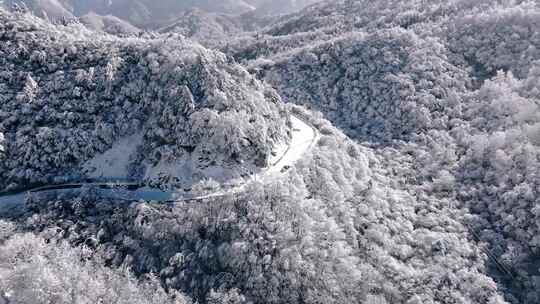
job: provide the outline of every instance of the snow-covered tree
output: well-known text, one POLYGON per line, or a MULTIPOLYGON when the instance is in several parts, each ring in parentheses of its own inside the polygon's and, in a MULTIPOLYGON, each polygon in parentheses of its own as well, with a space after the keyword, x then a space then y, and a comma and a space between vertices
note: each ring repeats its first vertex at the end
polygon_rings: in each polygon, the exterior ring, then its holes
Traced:
POLYGON ((159 303, 184 304, 191 303, 189 299, 177 292, 174 299, 164 291, 153 278, 140 283, 128 269, 123 269, 114 270, 104 267, 100 261, 94 259, 88 248, 73 248, 64 242, 54 243, 30 234, 14 234, 0 246, 1 253, 0 260, 0 298, 10 303, 133 303, 141 304, 146 303, 159 303))
POLYGON ((180 37, 151 39, 133 38, 123 39, 86 30, 79 23, 68 26, 55 26, 28 15, 8 13, 2 10, 0 14, 0 36, 6 41, 0 45, 0 76, 3 82, 0 86, 0 129, 4 133, 5 169, 0 171, 2 188, 9 184, 23 185, 73 179, 86 173, 79 169, 85 162, 112 148, 119 139, 139 134, 144 138, 137 149, 124 157, 132 157, 141 171, 149 173, 131 178, 153 177, 156 171, 194 161, 193 167, 202 170, 211 165, 224 165, 229 162, 233 171, 235 162, 256 160, 256 166, 265 166, 273 145, 288 138, 288 116, 275 92, 257 80, 223 54, 207 50, 180 37))

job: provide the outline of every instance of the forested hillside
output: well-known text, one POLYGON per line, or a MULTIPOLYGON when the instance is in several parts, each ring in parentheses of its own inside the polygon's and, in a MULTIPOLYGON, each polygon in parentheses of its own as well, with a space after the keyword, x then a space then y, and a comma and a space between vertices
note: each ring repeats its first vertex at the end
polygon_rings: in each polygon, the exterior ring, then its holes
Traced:
POLYGON ((52 20, 71 19, 89 14, 97 14, 103 16, 114 16, 141 28, 156 28, 156 26, 164 26, 179 18, 185 13, 193 9, 199 9, 209 13, 224 14, 230 16, 240 15, 244 13, 251 13, 255 16, 262 17, 284 14, 297 11, 317 0, 223 0, 219 1, 207 0, 162 0, 158 1, 142 0, 2 0, 0 4, 11 10, 13 6, 27 8, 38 16, 47 18, 52 20))
POLYGON ((135 35, 141 33, 141 30, 127 22, 117 17, 110 15, 102 16, 91 12, 84 15, 77 20, 91 30, 100 31, 120 36, 126 36, 135 35))
POLYGON ((239 18, 235 18, 224 14, 209 13, 199 9, 192 9, 179 16, 175 21, 169 22, 163 27, 158 29, 158 32, 162 34, 168 34, 173 33, 180 34, 204 45, 213 46, 218 45, 229 39, 232 36, 241 33, 244 27, 239 18))
POLYGON ((132 154, 125 173, 117 172, 118 177, 139 179, 150 174, 158 174, 161 166, 182 166, 187 161, 195 176, 198 170, 218 166, 222 168, 242 162, 264 167, 274 144, 288 138, 287 119, 279 97, 274 91, 263 85, 222 54, 212 52, 179 37, 175 39, 121 39, 88 31, 76 24, 69 26, 52 26, 36 18, 20 15, 12 15, 0 10, 0 73, 2 81, 0 85, 0 129, 3 151, 0 173, 2 189, 20 188, 24 185, 49 183, 77 179, 85 174, 80 168, 84 162, 110 149, 122 138, 130 137, 140 141, 133 148, 132 154))
POLYGON ((151 202, 129 204, 98 199, 89 191, 76 198, 60 196, 48 203, 31 199, 28 213, 23 216, 24 224, 19 229, 35 231, 53 243, 66 239, 73 245, 85 245, 107 264, 117 267, 130 267, 137 275, 157 273, 166 288, 184 292, 195 300, 210 303, 348 303, 356 301, 371 303, 435 303, 439 301, 461 301, 473 303, 504 303, 497 292, 495 283, 486 274, 485 255, 471 239, 466 228, 460 221, 465 214, 453 208, 449 200, 427 195, 416 196, 399 189, 399 180, 390 178, 390 168, 401 159, 390 162, 347 138, 327 121, 300 108, 293 108, 293 113, 308 120, 323 134, 314 151, 274 183, 253 183, 244 194, 202 200, 199 204, 180 202, 170 206, 151 202))
POLYGON ((434 1, 427 4, 420 1, 339 1, 318 4, 295 14, 284 17, 255 36, 242 36, 223 46, 223 50, 249 66, 250 70, 276 87, 285 100, 304 105, 318 110, 353 138, 375 147, 378 153, 393 153, 394 157, 413 156, 409 167, 402 165, 407 182, 404 188, 451 199, 456 207, 468 213, 466 222, 471 231, 487 242, 491 254, 509 273, 501 277, 499 283, 520 295, 518 302, 536 303, 540 300, 538 290, 538 245, 539 167, 538 127, 540 115, 537 76, 537 62, 540 58, 537 48, 539 6, 536 2, 518 1, 503 2, 489 1, 434 1))
MULTIPOLYGON (((118 303, 365 303, 369 304, 480 303, 540 303, 540 1, 397 0, 277 1, 163 1, 152 6, 150 1, 141 0, 122 5, 121 1, 87 2, 104 8, 82 24, 75 22, 49 22, 24 13, 0 12, 0 187, 7 189, 117 174, 162 187, 174 176, 173 189, 199 180, 203 184, 189 189, 193 198, 165 202, 105 197, 89 184, 76 191, 31 194, 17 211, 0 209, 0 302, 19 303, 90 303, 120 299, 118 303), (276 155, 274 148, 288 142, 297 131, 291 125, 290 114, 312 128, 317 140, 292 163, 271 175, 256 174, 276 155), (215 192, 203 185, 225 184, 214 177, 245 177, 239 190, 215 192), (121 162, 102 162, 111 156, 130 155, 121 162), (139 21, 106 10, 117 7, 139 21), (146 32, 140 32, 121 21, 131 21, 146 32), (103 286, 116 285, 112 292, 103 286)), ((67 11, 76 13, 75 0, 67 11)))

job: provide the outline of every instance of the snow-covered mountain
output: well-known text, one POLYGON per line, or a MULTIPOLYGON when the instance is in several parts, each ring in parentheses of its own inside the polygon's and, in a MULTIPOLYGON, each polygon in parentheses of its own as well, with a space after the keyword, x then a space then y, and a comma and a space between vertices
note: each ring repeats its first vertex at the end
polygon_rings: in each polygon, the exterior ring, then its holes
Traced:
MULTIPOLYGON (((1 24, 13 24, 11 28, 2 28, 1 63, 0 110, 4 152, 0 173, 2 177, 2 187, 56 182, 84 177, 83 164, 101 154, 121 145, 125 165, 112 177, 126 179, 155 178, 166 173, 172 178, 188 180, 213 177, 217 179, 227 176, 227 167, 234 173, 265 166, 273 146, 279 141, 288 139, 287 117, 277 94, 257 81, 242 68, 221 54, 206 50, 185 40, 179 36, 174 39, 121 39, 89 31, 77 24, 70 26, 53 26, 34 18, 7 14, 1 11, 1 24), (129 137, 129 148, 120 141, 129 137)), ((92 163, 100 169, 99 160, 92 163)), ((105 162, 107 155, 100 157, 105 162)), ((99 173, 90 173, 99 178, 99 173)))
POLYGON ((228 15, 213 13, 209 13, 199 9, 191 9, 177 17, 175 21, 166 22, 167 25, 157 30, 160 33, 164 34, 177 33, 208 46, 217 45, 226 41, 232 36, 239 34, 243 31, 243 26, 238 19, 228 15))
POLYGON ((10 9, 15 4, 29 9, 39 16, 52 18, 52 20, 69 19, 75 16, 83 16, 91 13, 106 16, 115 16, 138 27, 147 28, 153 28, 166 25, 173 20, 180 18, 187 12, 193 9, 197 9, 212 13, 235 15, 251 12, 258 16, 274 15, 297 11, 314 0, 299 1, 295 0, 284 0, 278 3, 274 1, 261 1, 225 0, 221 1, 201 0, 163 0, 159 1, 139 0, 5 0, 4 6, 10 9))
POLYGON ((299 11, 303 8, 307 6, 322 1, 320 0, 248 0, 247 2, 253 5, 255 9, 255 13, 262 16, 267 15, 280 15, 287 14, 293 12, 299 11))
POLYGON ((408 174, 423 194, 434 193, 448 199, 467 213, 465 221, 475 238, 487 242, 492 265, 501 274, 494 276, 511 301, 537 303, 540 296, 534 278, 538 273, 538 251, 536 234, 540 226, 536 214, 538 204, 537 173, 540 169, 537 127, 540 116, 537 89, 537 62, 540 58, 537 26, 540 9, 537 2, 519 1, 455 1, 338 1, 316 4, 296 13, 282 17, 256 34, 239 36, 220 48, 249 67, 251 71, 274 86, 285 100, 314 108, 353 138, 377 147, 385 155, 392 146, 394 158, 413 156, 408 174))
POLYGON ((7 0, 4 5, 8 8, 18 7, 31 10, 33 12, 38 16, 53 20, 72 19, 74 16, 72 8, 68 1, 60 0, 7 0))
POLYGON ((78 20, 88 28, 92 30, 98 31, 102 31, 107 33, 120 36, 125 35, 133 35, 137 34, 141 32, 141 30, 127 22, 115 16, 109 15, 104 16, 100 15, 91 12, 82 16, 78 20))
MULTIPOLYGON (((0 298, 0 302, 35 299, 40 303, 73 303, 74 294, 93 303, 113 298, 138 303, 336 303, 403 304, 438 303, 540 303, 540 28, 540 5, 537 1, 453 0, 220 1, 65 1, 54 2, 36 1, 29 8, 42 17, 63 9, 80 18, 81 24, 64 18, 54 24, 27 14, 0 12, 0 184, 3 189, 92 178, 134 180, 189 194, 173 201, 154 201, 135 195, 109 195, 89 184, 72 191, 38 191, 29 195, 0 196, 0 298), (75 267, 82 275, 62 281, 57 275, 75 267), (113 280, 118 288, 104 290, 103 283, 113 280), (264 167, 274 159, 287 165, 264 167)), ((113 194, 129 191, 113 188, 113 194)))

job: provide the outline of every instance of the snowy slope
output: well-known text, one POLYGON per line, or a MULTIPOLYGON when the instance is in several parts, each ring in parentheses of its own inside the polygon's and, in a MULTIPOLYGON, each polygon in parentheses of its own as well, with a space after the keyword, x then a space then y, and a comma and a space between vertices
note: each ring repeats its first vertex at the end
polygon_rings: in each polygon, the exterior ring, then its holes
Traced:
POLYGON ((84 171, 89 178, 97 180, 103 179, 108 180, 127 180, 129 177, 129 166, 134 160, 136 156, 137 150, 143 143, 143 138, 142 134, 134 134, 118 140, 110 149, 93 157, 82 165, 84 171))
MULTIPOLYGON (((193 179, 203 179, 199 172, 210 172, 212 176, 223 175, 222 168, 235 173, 241 163, 246 167, 243 171, 265 166, 272 148, 277 142, 288 138, 289 131, 287 113, 277 93, 247 73, 245 69, 231 61, 223 54, 211 51, 180 37, 176 39, 149 39, 135 38, 125 39, 86 30, 82 25, 54 26, 29 15, 12 15, 0 10, 0 21, 13 23, 13 28, 0 28, 0 35, 5 35, 12 43, 0 43, 0 53, 20 54, 20 58, 0 56, 0 77, 9 81, 0 86, 0 115, 3 127, 5 154, 0 170, 2 188, 15 188, 31 184, 55 183, 83 178, 86 170, 81 170, 90 159, 87 165, 109 163, 120 165, 114 158, 127 147, 122 140, 141 133, 142 143, 134 156, 138 168, 133 168, 131 179, 157 178, 164 170, 153 169, 187 162, 193 166, 193 179), (35 51, 31 62, 18 49, 30 44, 35 51), (91 160, 99 154, 100 160, 91 160)), ((184 177, 185 173, 171 172, 166 178, 184 177)), ((107 175, 102 166, 97 175, 107 175)))
MULTIPOLYGON (((62 189, 62 185, 55 185, 54 188, 59 190, 47 190, 47 186, 17 194, 0 195, 0 216, 11 216, 25 210, 25 201, 29 193, 45 197, 48 193, 57 195, 61 193, 69 194, 74 189, 92 186, 96 187, 102 184, 98 181, 117 181, 118 187, 112 187, 108 189, 98 189, 97 195, 104 198, 112 198, 118 200, 139 200, 167 202, 180 202, 188 200, 197 200, 220 197, 239 193, 245 191, 250 182, 254 181, 269 183, 273 180, 278 179, 299 160, 310 152, 320 137, 318 130, 293 115, 291 119, 293 133, 290 141, 281 143, 275 146, 267 167, 235 181, 227 181, 228 188, 222 185, 221 190, 206 190, 206 194, 200 194, 183 191, 181 189, 161 190, 157 188, 143 187, 138 187, 134 190, 126 191, 121 189, 121 185, 132 185, 127 181, 128 175, 128 168, 133 160, 137 146, 141 144, 142 137, 138 135, 131 136, 121 140, 109 150, 97 156, 85 163, 84 167, 91 173, 87 176, 97 181, 95 183, 83 184, 65 184, 66 189, 62 189)), ((172 165, 153 168, 154 174, 165 173, 169 174, 174 173, 181 175, 189 175, 193 173, 188 171, 192 166, 186 163, 176 167, 172 165)), ((223 180, 223 176, 214 176, 218 180, 223 180)), ((226 170, 216 170, 222 174, 226 170)))
POLYGON ((290 142, 286 145, 279 145, 275 155, 269 159, 271 166, 266 170, 265 174, 271 174, 276 173, 293 166, 295 162, 299 160, 303 155, 307 153, 316 142, 320 135, 313 127, 307 124, 299 118, 295 116, 291 116, 291 121, 293 134, 290 142), (286 150, 282 153, 280 152, 284 149, 286 150))
POLYGON ((46 18, 52 21, 58 21, 64 19, 70 20, 74 17, 71 8, 64 3, 58 0, 9 0, 5 3, 6 8, 10 8, 14 5, 18 5, 20 7, 25 7, 29 9, 38 16, 46 18))
POLYGON ((90 29, 98 31, 102 31, 110 34, 117 35, 133 35, 139 33, 140 31, 138 28, 130 24, 130 23, 115 16, 110 15, 102 16, 91 12, 81 17, 80 16, 79 21, 90 29))
POLYGON ((220 42, 225 41, 231 36, 238 34, 242 31, 242 24, 230 16, 222 14, 213 13, 209 13, 199 9, 191 9, 181 14, 173 21, 168 22, 167 25, 157 30, 160 33, 164 34, 177 33, 208 46, 216 45, 220 42))

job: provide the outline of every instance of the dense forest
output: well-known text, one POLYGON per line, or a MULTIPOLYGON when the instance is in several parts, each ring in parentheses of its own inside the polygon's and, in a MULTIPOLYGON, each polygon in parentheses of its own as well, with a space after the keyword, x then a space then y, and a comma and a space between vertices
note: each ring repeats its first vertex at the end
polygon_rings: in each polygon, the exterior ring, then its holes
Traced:
MULTIPOLYGON (((145 22, 100 7, 77 9, 74 1, 58 1, 73 18, 40 18, 39 2, 0 9, 0 190, 23 188, 28 185, 68 182, 85 178, 87 166, 117 147, 134 147, 124 172, 125 178, 161 183, 155 173, 177 165, 182 182, 223 183, 214 180, 217 171, 222 178, 249 174, 266 166, 276 147, 292 138, 291 115, 302 120, 318 133, 317 141, 294 165, 270 177, 246 179, 242 190, 178 201, 122 200, 102 196, 90 186, 77 191, 27 195, 22 210, 0 210, 0 303, 334 303, 403 304, 444 303, 540 303, 540 1, 395 0, 279 1, 271 5, 264 1, 236 1, 214 2, 168 1, 154 7, 142 0, 129 4, 145 10, 145 22)), ((130 7, 114 0, 107 7, 130 7)))
POLYGON ((96 34, 76 25, 66 29, 56 28, 34 18, 22 19, 0 12, 0 37, 4 42, 0 47, 1 80, 0 93, 0 131, 3 135, 3 161, 0 166, 1 185, 9 190, 27 184, 49 183, 72 179, 83 173, 76 169, 92 157, 109 149, 121 138, 138 135, 141 144, 133 154, 133 160, 125 177, 137 179, 152 167, 188 159, 194 169, 245 161, 264 164, 275 142, 288 137, 284 109, 277 94, 257 81, 242 68, 232 63, 225 55, 206 50, 179 37, 169 42, 162 38, 150 39, 122 39, 96 34))

